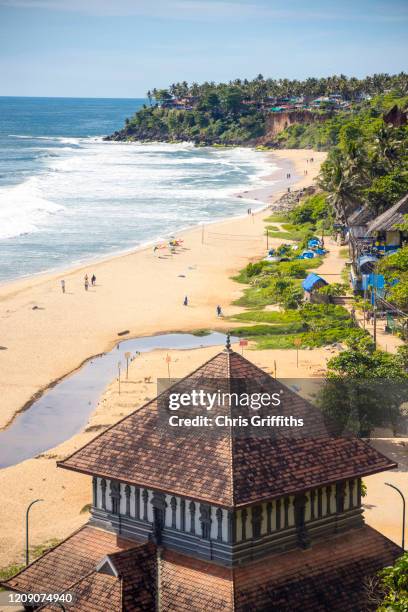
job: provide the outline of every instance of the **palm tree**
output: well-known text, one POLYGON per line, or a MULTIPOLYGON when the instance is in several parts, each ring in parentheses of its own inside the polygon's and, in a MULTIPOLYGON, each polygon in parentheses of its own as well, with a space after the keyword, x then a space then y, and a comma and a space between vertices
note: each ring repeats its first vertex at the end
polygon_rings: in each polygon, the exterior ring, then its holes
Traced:
POLYGON ((395 136, 395 132, 394 128, 384 125, 379 128, 376 135, 374 155, 379 162, 383 165, 386 170, 390 171, 398 160, 400 155, 400 143, 395 136))
POLYGON ((361 176, 357 170, 356 159, 346 157, 338 151, 334 151, 323 165, 319 181, 320 185, 329 194, 327 198, 328 203, 332 206, 337 220, 347 225, 349 215, 353 210, 360 197, 360 193, 362 186, 362 180, 361 176))

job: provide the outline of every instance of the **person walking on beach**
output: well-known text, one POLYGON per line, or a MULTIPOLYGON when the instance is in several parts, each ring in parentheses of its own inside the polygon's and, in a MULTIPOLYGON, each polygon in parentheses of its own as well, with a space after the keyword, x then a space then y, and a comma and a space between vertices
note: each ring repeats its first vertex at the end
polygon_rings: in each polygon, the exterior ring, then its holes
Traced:
POLYGON ((222 316, 222 309, 220 305, 217 305, 216 310, 217 315, 218 317, 222 316))
POLYGON ((88 291, 89 285, 88 276, 86 273, 84 280, 84 286, 86 291, 88 291))
POLYGON ((188 296, 185 296, 183 303, 184 306, 188 306, 188 296))
POLYGON ((65 293, 65 280, 62 279, 61 281, 61 285, 62 293, 65 293))
POLYGON ((92 286, 95 286, 96 281, 96 277, 94 273, 91 278, 91 282, 92 286))

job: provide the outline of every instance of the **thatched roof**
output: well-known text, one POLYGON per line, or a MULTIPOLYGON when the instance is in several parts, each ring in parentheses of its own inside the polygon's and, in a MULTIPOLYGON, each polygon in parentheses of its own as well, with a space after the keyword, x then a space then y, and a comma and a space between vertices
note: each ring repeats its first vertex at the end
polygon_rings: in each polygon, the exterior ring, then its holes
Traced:
POLYGON ((402 199, 393 206, 377 217, 367 226, 367 233, 370 234, 375 231, 387 231, 397 229, 397 225, 403 223, 404 219, 404 215, 408 215, 408 193, 402 199))
POLYGON ((364 226, 372 220, 372 211, 368 208, 363 206, 355 210, 352 214, 348 216, 348 228, 359 226, 364 226))

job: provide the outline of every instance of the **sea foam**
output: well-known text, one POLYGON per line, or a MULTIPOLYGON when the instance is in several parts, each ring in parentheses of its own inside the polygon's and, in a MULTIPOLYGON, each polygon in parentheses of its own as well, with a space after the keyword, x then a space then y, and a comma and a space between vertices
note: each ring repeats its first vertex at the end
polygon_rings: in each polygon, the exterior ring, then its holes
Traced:
POLYGON ((184 228, 244 213, 249 203, 236 197, 237 193, 258 185, 264 176, 271 173, 271 163, 266 154, 245 148, 218 149, 214 148, 197 148, 191 143, 172 144, 162 143, 134 143, 104 142, 101 138, 89 137, 30 136, 26 139, 16 135, 19 142, 27 142, 27 151, 35 157, 31 175, 16 185, 4 185, 0 187, 0 257, 3 249, 3 260, 9 258, 9 268, 23 274, 43 270, 50 261, 55 266, 123 250, 153 241, 184 228))

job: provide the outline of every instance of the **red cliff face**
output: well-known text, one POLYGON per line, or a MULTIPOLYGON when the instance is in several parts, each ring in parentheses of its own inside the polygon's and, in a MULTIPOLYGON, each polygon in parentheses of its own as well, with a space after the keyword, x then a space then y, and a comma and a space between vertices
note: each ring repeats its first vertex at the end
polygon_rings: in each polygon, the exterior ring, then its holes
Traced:
POLYGON ((266 134, 259 139, 258 144, 264 145, 268 145, 272 144, 278 134, 280 133, 288 127, 294 124, 309 124, 318 121, 323 121, 328 118, 328 114, 320 115, 311 112, 307 110, 300 110, 298 111, 290 111, 273 113, 271 112, 266 119, 266 134))
POLYGON ((407 125, 408 119, 408 110, 406 109, 404 110, 397 106, 399 105, 394 105, 388 112, 383 115, 383 119, 385 123, 394 127, 399 127, 407 125))

